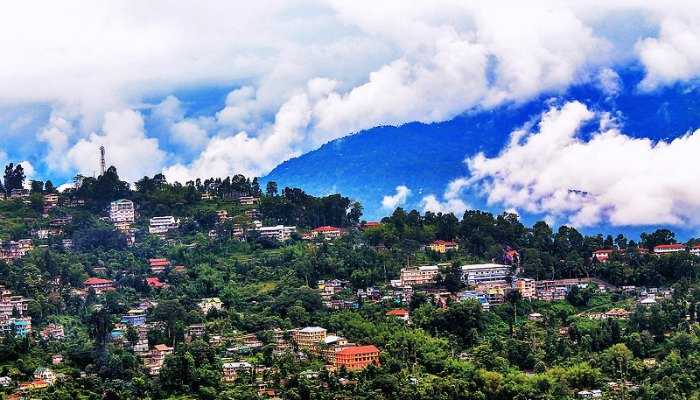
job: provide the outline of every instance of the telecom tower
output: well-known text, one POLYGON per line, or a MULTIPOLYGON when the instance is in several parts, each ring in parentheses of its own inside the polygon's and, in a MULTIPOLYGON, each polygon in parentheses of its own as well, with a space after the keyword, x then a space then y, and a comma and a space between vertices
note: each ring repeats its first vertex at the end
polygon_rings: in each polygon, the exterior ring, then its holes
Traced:
POLYGON ((100 152, 101 160, 100 158, 101 170, 101 175, 104 175, 106 171, 105 152, 105 148, 104 146, 100 146, 100 152))

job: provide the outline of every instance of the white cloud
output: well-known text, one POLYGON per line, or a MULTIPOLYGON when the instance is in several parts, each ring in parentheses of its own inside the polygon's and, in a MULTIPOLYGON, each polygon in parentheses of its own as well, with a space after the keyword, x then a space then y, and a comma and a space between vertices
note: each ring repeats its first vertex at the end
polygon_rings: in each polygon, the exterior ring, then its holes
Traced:
POLYGON ((442 214, 452 213, 460 219, 464 213, 469 207, 463 200, 456 198, 444 200, 446 201, 441 201, 434 195, 429 195, 422 198, 421 204, 423 212, 444 213, 442 214))
POLYGON ((444 200, 440 201, 436 195, 432 194, 423 197, 421 204, 424 212, 428 211, 436 213, 452 213, 460 219, 469 206, 465 201, 460 198, 463 190, 469 186, 469 180, 465 178, 458 178, 449 183, 448 186, 443 195, 444 200))
POLYGON ((685 80, 693 78, 700 74, 700 29, 698 22, 700 15, 695 9, 681 15, 674 13, 662 19, 660 23, 660 32, 658 37, 649 37, 639 41, 636 46, 638 57, 645 67, 647 74, 641 85, 643 89, 653 89, 660 85, 669 84, 679 80, 685 80))
POLYGON ((598 85, 603 92, 609 96, 614 96, 618 94, 622 89, 622 82, 618 74, 613 69, 609 68, 602 68, 597 75, 598 85))
POLYGON ((71 164, 75 166, 78 172, 88 176, 99 173, 100 165, 99 147, 103 145, 106 149, 106 162, 108 166, 114 165, 120 174, 120 178, 133 182, 147 174, 151 175, 160 172, 164 165, 165 153, 159 148, 157 139, 145 137, 142 115, 132 110, 123 110, 118 112, 107 112, 101 133, 92 133, 85 138, 81 139, 67 151, 66 157, 71 164))
POLYGON ((385 195, 382 200, 382 208, 389 210, 394 210, 399 206, 405 204, 407 199, 411 194, 411 191, 406 185, 400 185, 396 187, 394 195, 385 195))
MULTIPOLYGON (((153 162, 134 162, 130 177, 152 172, 153 167, 161 164, 183 177, 207 176, 214 172, 225 175, 240 172, 264 174, 284 160, 315 148, 328 141, 375 125, 441 121, 472 109, 525 100, 544 92, 559 91, 584 79, 597 79, 605 90, 618 90, 612 68, 633 54, 646 69, 645 90, 700 75, 700 13, 694 2, 681 1, 665 4, 635 0, 564 2, 467 2, 451 0, 407 4, 400 0, 373 1, 305 0, 291 3, 280 0, 264 0, 252 3, 212 1, 205 7, 194 1, 111 4, 64 4, 29 1, 7 4, 0 15, 0 45, 4 51, 0 71, 0 105, 48 104, 68 121, 73 131, 62 130, 51 121, 37 138, 48 147, 46 163, 51 170, 66 174, 87 168, 91 154, 60 159, 61 149, 93 149, 77 144, 92 141, 92 132, 100 129, 109 113, 140 109, 145 99, 167 96, 178 90, 209 86, 239 87, 231 92, 222 108, 208 116, 187 119, 177 98, 169 97, 152 112, 167 121, 172 154, 159 154, 153 162), (611 26, 626 26, 630 36, 610 34, 611 26), (639 18, 648 21, 649 29, 638 28, 639 18)), ((153 151, 163 146, 144 133, 153 151)))
POLYGON ((553 108, 543 114, 536 131, 513 131, 511 143, 497 156, 490 159, 480 154, 466 160, 472 177, 467 182, 481 186, 490 204, 501 204, 539 214, 546 214, 552 219, 567 219, 571 225, 588 226, 604 222, 618 225, 675 224, 700 224, 700 188, 696 184, 696 171, 700 165, 696 155, 700 150, 700 131, 691 132, 670 142, 659 142, 627 136, 616 127, 598 130, 588 141, 581 138, 579 130, 585 123, 600 117, 579 102, 569 102, 558 108, 553 108))

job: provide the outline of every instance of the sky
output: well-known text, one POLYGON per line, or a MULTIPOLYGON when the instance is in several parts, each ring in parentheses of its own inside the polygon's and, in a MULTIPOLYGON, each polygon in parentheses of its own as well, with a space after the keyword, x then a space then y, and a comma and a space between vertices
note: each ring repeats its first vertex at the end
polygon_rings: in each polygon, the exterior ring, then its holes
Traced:
MULTIPOLYGON (((107 163, 116 166, 122 178, 132 181, 160 172, 177 181, 236 174, 262 176, 287 159, 304 154, 332 140, 378 125, 444 121, 466 112, 484 112, 504 104, 524 102, 546 93, 556 93, 583 82, 594 82, 613 97, 620 89, 618 72, 631 67, 642 69, 643 77, 633 91, 650 92, 673 85, 695 85, 700 71, 700 8, 692 1, 669 2, 632 0, 588 1, 348 1, 320 0, 239 2, 185 1, 4 2, 0 16, 0 162, 22 162, 30 176, 65 184, 76 174, 93 175, 99 171, 99 146, 107 147, 107 163)), ((454 181, 443 192, 426 196, 420 201, 425 210, 461 212, 469 206, 459 195, 464 187, 477 185, 491 204, 550 215, 578 225, 591 221, 618 224, 699 224, 700 197, 693 171, 698 165, 699 136, 692 132, 673 141, 659 143, 626 135, 614 117, 578 101, 554 105, 529 125, 513 131, 511 143, 498 155, 490 158, 482 154, 464 160, 471 173, 454 181), (598 124, 593 138, 579 136, 582 124, 598 124), (590 159, 597 161, 592 167, 582 167, 590 159)), ((381 201, 387 211, 406 202, 412 189, 401 185, 381 201)))

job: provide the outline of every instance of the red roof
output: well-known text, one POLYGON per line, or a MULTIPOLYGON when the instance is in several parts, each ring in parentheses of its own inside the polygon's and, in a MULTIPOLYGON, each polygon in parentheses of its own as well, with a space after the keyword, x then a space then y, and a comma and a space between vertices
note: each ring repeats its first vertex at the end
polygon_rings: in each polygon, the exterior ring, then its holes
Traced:
POLYGON ((146 280, 147 285, 151 287, 154 287, 159 288, 164 286, 164 283, 161 282, 158 277, 147 277, 146 280))
POLYGON ((174 349, 164 344, 158 344, 154 346, 154 348, 155 350, 163 352, 166 351, 170 351, 174 349))
POLYGON ((321 232, 338 231, 341 229, 336 227, 330 226, 321 226, 316 228, 315 228, 311 231, 316 232, 321 232))
POLYGON ((340 350, 335 354, 337 355, 346 356, 350 356, 371 353, 379 353, 379 349, 373 345, 367 345, 363 346, 357 346, 347 347, 340 350))
POLYGON ((166 266, 170 264, 170 262, 168 259, 162 258, 156 258, 154 259, 149 259, 149 262, 150 266, 166 266))
POLYGON ((106 284, 110 284, 114 283, 110 280, 96 277, 92 277, 84 281, 84 285, 89 285, 87 286, 94 285, 106 284))
POLYGON ((381 226, 381 223, 376 221, 367 221, 363 226, 363 228, 372 228, 381 226))
POLYGON ((394 309, 387 312, 386 315, 389 316, 405 317, 405 316, 409 315, 409 312, 407 310, 403 309, 394 309))
POLYGON ((682 244, 668 244, 666 245, 658 245, 654 247, 655 251, 657 249, 676 249, 685 248, 686 246, 682 244))

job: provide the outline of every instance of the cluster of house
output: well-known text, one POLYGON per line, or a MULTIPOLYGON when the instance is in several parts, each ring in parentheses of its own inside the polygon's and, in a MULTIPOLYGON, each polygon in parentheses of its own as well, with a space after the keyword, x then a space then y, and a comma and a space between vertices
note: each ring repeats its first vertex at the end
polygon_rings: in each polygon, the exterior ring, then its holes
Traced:
MULTIPOLYGON (((458 298, 463 299, 474 299, 480 302, 485 309, 489 308, 490 304, 498 304, 503 302, 507 293, 512 290, 517 290, 523 298, 547 301, 563 300, 574 285, 583 288, 594 282, 600 288, 607 289, 607 285, 600 280, 586 278, 550 280, 538 280, 514 276, 513 266, 502 264, 488 263, 486 264, 471 264, 461 266, 461 280, 471 289, 459 293, 458 298)), ((402 269, 398 280, 390 281, 393 287, 403 289, 413 288, 417 286, 427 286, 434 285, 440 272, 449 266, 449 264, 438 264, 425 266, 407 267, 402 269)))
MULTIPOLYGON (((693 255, 700 256, 700 245, 687 246, 683 244, 665 244, 654 246, 653 250, 653 254, 658 255, 662 255, 683 252, 687 252, 693 255)), ((610 248, 606 248, 604 249, 598 249, 592 252, 592 258, 599 262, 607 262, 611 255, 620 250, 610 248)), ((650 252, 646 248, 638 247, 633 250, 640 254, 646 254, 650 252)))
MULTIPOLYGON (((110 203, 109 212, 109 219, 119 231, 125 234, 130 244, 134 242, 134 232, 133 225, 135 221, 135 209, 134 204, 131 200, 125 199, 120 199, 110 203)), ((149 219, 149 234, 160 236, 164 236, 170 231, 179 228, 179 220, 172 216, 156 216, 149 219)))
POLYGON ((0 241, 0 260, 8 262, 19 259, 23 257, 30 251, 34 248, 33 244, 32 239, 22 239, 15 241, 0 241))
POLYGON ((26 337, 31 333, 32 327, 31 318, 28 317, 28 305, 30 300, 18 295, 13 295, 12 291, 0 285, 0 336, 7 334, 12 334, 19 337, 26 337))

